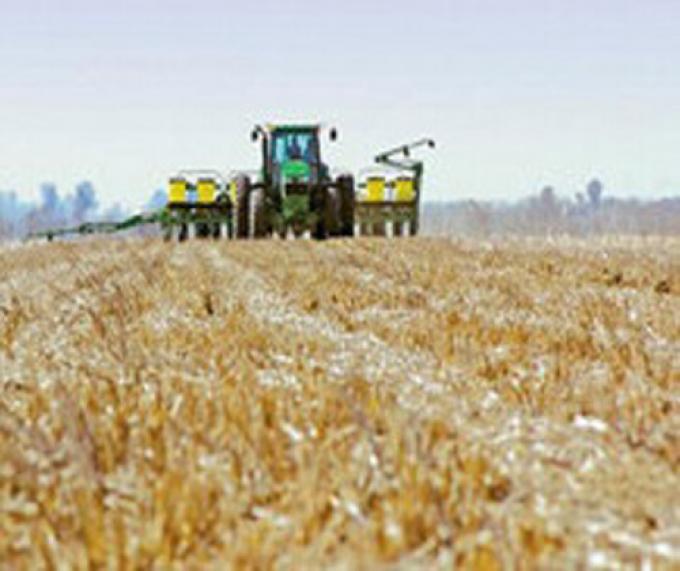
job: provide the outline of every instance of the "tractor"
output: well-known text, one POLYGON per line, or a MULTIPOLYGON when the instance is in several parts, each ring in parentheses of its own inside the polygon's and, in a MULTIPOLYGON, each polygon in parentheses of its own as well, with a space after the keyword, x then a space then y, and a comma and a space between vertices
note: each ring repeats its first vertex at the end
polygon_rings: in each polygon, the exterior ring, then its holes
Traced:
MULTIPOLYGON (((251 134, 252 141, 261 143, 262 164, 259 177, 255 180, 246 175, 237 175, 235 179, 236 193, 236 235, 240 238, 260 238, 273 235, 284 237, 290 233, 297 237, 302 236, 307 230, 314 239, 324 239, 330 237, 352 237, 354 232, 355 198, 354 178, 349 174, 341 174, 332 178, 328 165, 322 161, 320 139, 321 125, 256 125, 251 134)), ((337 140, 337 132, 333 127, 329 133, 331 141, 337 140)))

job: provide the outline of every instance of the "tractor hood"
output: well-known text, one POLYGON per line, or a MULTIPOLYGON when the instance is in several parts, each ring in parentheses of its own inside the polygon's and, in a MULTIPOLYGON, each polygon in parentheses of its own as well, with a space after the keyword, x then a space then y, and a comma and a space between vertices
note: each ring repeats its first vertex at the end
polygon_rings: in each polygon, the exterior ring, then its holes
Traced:
POLYGON ((281 175, 285 181, 295 180, 308 181, 311 173, 311 168, 307 163, 301 160, 288 160, 281 165, 281 175))

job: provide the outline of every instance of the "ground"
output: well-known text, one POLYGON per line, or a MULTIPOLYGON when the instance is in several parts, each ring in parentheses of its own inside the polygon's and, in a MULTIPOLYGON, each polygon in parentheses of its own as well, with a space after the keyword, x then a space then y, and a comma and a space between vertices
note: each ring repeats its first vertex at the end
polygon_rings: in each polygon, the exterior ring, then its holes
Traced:
POLYGON ((105 240, 13 246, 0 249, 0 568, 345 569, 679 568, 680 548, 680 239, 612 238, 580 242, 567 239, 482 242, 430 239, 331 241, 194 242, 168 245, 155 240, 105 240))

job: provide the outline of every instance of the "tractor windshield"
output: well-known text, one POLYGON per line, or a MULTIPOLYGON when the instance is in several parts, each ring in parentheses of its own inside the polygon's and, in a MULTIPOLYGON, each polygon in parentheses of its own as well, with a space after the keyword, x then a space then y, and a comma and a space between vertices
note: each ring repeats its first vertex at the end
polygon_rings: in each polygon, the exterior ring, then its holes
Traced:
POLYGON ((308 164, 316 164, 318 161, 316 137, 313 132, 281 132, 273 134, 273 153, 272 157, 275 164, 280 165, 292 160, 301 160, 308 164))

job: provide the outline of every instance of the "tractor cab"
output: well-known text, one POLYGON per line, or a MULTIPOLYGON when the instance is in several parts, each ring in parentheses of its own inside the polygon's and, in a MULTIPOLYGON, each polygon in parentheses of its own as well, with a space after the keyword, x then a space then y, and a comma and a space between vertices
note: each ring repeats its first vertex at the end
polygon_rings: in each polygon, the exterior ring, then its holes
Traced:
MULTIPOLYGON (((263 179, 269 185, 281 189, 285 192, 287 188, 298 191, 319 184, 328 178, 328 167, 321 162, 320 137, 321 126, 316 124, 307 125, 274 125, 258 126, 253 130, 252 137, 254 141, 261 140, 263 157, 263 179)), ((335 130, 331 129, 331 140, 336 138, 335 130)))

